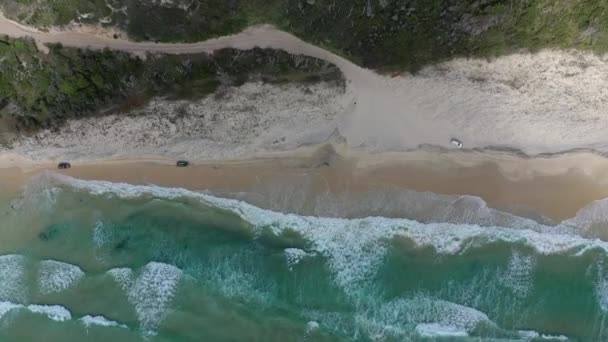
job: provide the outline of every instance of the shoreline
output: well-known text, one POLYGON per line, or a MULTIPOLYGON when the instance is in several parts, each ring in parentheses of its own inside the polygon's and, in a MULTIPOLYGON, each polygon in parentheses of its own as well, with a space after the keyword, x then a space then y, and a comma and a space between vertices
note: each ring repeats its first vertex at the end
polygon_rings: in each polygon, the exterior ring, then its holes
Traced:
POLYGON ((61 172, 81 178, 214 191, 242 198, 262 207, 317 214, 321 196, 333 196, 342 203, 333 215, 398 214, 398 209, 372 208, 373 196, 383 196, 383 205, 390 206, 391 196, 408 196, 407 192, 478 196, 494 208, 522 215, 545 216, 554 221, 570 218, 591 202, 608 197, 608 159, 603 151, 608 151, 608 141, 602 133, 608 129, 603 113, 608 97, 602 75, 608 73, 608 59, 575 51, 542 51, 536 54, 514 54, 493 60, 457 59, 423 69, 416 75, 402 74, 392 79, 356 65, 340 56, 267 25, 252 27, 241 33, 190 44, 134 42, 77 31, 43 32, 18 25, 0 15, 0 33, 18 37, 31 37, 39 43, 61 42, 66 46, 96 49, 111 48, 136 54, 155 53, 175 54, 209 52, 228 47, 239 49, 271 48, 322 59, 339 67, 347 81, 346 88, 332 93, 320 85, 311 91, 292 87, 264 87, 254 84, 232 89, 233 103, 247 104, 246 108, 231 108, 226 100, 207 98, 189 103, 160 100, 148 104, 156 119, 150 115, 104 117, 112 131, 100 130, 100 118, 70 120, 75 128, 63 127, 60 132, 40 132, 34 138, 11 150, 0 151, 0 188, 15 191, 33 175, 45 170, 54 170, 59 158, 72 162, 74 169, 61 172), (164 123, 182 104, 188 111, 187 121, 164 123), (253 113, 266 124, 256 133, 247 125, 253 113), (177 159, 189 159, 194 166, 177 170, 168 156, 177 159), (224 115, 219 125, 211 125, 204 114, 214 115, 219 112, 224 115), (463 141, 465 150, 454 150, 449 142, 452 137, 463 141), (351 199, 368 205, 355 206, 359 212, 345 209, 351 199), (271 88, 275 90, 275 97, 262 96, 271 88), (162 139, 152 144, 148 135, 162 139), (35 161, 24 156, 38 160, 57 159, 52 162, 35 161), (193 122, 202 124, 199 130, 193 128, 193 122), (77 140, 72 132, 81 132, 77 140))
POLYGON ((426 193, 454 196, 454 200, 468 196, 480 197, 491 208, 521 216, 556 223, 575 216, 579 210, 594 202, 608 197, 608 159, 589 153, 574 153, 548 158, 525 159, 514 155, 471 152, 440 153, 421 150, 407 153, 366 154, 339 146, 334 150, 326 145, 319 148, 272 155, 257 159, 225 161, 191 161, 192 165, 186 168, 176 168, 173 160, 163 158, 98 160, 73 162, 70 170, 56 170, 55 162, 37 162, 24 159, 18 155, 0 154, 0 191, 17 195, 29 179, 47 170, 87 180, 101 180, 143 185, 150 184, 166 187, 184 188, 197 191, 207 191, 224 196, 241 199, 264 208, 303 214, 319 214, 350 217, 373 215, 395 217, 401 215, 399 205, 407 204, 426 193), (337 201, 334 212, 321 206, 337 201))

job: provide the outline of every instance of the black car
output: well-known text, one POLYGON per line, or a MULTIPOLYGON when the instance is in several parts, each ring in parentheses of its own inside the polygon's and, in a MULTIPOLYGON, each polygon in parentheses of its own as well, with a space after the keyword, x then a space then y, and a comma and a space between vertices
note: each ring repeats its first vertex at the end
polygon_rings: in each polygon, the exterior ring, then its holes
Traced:
POLYGON ((71 168, 71 164, 67 162, 62 162, 60 163, 59 163, 57 167, 59 168, 57 169, 69 169, 71 168))
POLYGON ((176 166, 179 167, 188 167, 190 163, 188 161, 180 160, 181 161, 177 161, 176 166))

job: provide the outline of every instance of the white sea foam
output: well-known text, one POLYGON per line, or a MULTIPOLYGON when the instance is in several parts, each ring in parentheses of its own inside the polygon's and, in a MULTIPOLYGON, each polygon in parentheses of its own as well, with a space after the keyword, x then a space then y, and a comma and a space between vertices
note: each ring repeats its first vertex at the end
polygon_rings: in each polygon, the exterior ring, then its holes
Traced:
POLYGON ((310 334, 315 332, 319 330, 320 326, 318 322, 314 321, 309 321, 308 323, 307 321, 305 332, 306 334, 310 334))
POLYGON ((594 291, 595 289, 595 293, 597 300, 597 302, 601 310, 606 313, 608 312, 608 275, 602 273, 601 271, 596 281, 594 291))
POLYGON ((436 338, 439 337, 464 337, 469 336, 468 332, 461 328, 453 326, 448 326, 435 323, 424 323, 422 324, 418 324, 415 329, 416 334, 420 335, 422 337, 436 338))
MULTIPOLYGON (((166 188, 155 186, 147 186, 99 181, 87 181, 73 178, 62 175, 54 175, 56 180, 70 185, 76 188, 86 190, 92 194, 116 196, 123 198, 137 198, 145 195, 149 195, 171 199, 182 197, 190 197, 197 198, 206 203, 235 212, 247 221, 259 227, 268 227, 279 233, 286 229, 293 229, 301 232, 311 230, 311 225, 319 228, 313 229, 320 232, 328 227, 335 226, 352 229, 370 225, 377 226, 386 231, 388 236, 394 231, 401 230, 405 233, 411 232, 413 236, 423 244, 437 247, 439 253, 453 254, 459 252, 465 247, 459 237, 469 238, 478 235, 483 238, 493 234, 497 237, 489 238, 487 242, 503 241, 508 242, 521 242, 534 248, 541 254, 556 254, 575 250, 579 251, 595 248, 608 250, 608 244, 598 239, 587 239, 576 235, 534 231, 530 229, 518 229, 499 227, 480 227, 476 225, 464 224, 455 225, 438 223, 424 224, 405 219, 393 219, 378 217, 357 219, 324 218, 300 216, 291 214, 284 214, 258 208, 242 201, 222 198, 178 188, 166 188), (454 243, 449 243, 440 239, 435 242, 437 230, 442 230, 440 235, 445 235, 446 231, 453 231, 455 226, 461 228, 447 239, 454 243), (425 235, 423 231, 429 231, 428 238, 419 235, 425 235)), ((560 231, 558 226, 555 231, 560 231)))
POLYGON ((296 248, 288 248, 284 250, 284 253, 287 265, 290 271, 291 270, 292 270, 294 266, 298 264, 301 260, 307 256, 307 254, 304 250, 296 248))
POLYGON ((11 311, 16 310, 29 310, 30 312, 47 316, 51 320, 62 322, 64 321, 71 320, 72 317, 70 312, 65 307, 57 305, 38 305, 32 304, 27 306, 10 302, 0 302, 0 319, 6 314, 11 311))
POLYGON ((517 297, 522 298, 526 297, 529 293, 533 285, 533 272, 536 265, 536 259, 531 255, 525 255, 518 251, 513 251, 506 270, 501 274, 499 279, 502 284, 512 290, 513 294, 517 297))
POLYGON ((54 260, 44 260, 39 263, 38 280, 39 289, 42 294, 49 294, 63 291, 73 286, 83 278, 85 274, 78 266, 54 260))
POLYGON ((162 321, 166 316, 170 303, 175 295, 179 281, 182 275, 182 271, 177 267, 162 263, 152 262, 143 267, 137 279, 133 279, 133 272, 129 269, 125 268, 115 269, 108 271, 122 288, 126 290, 129 302, 134 306, 140 325, 140 327, 145 335, 155 335, 162 321))
POLYGON ((491 328, 497 328, 485 313, 469 307, 442 300, 436 300, 422 295, 418 295, 411 298, 396 299, 376 307, 372 307, 357 315, 356 322, 367 335, 381 340, 390 336, 398 338, 404 338, 411 335, 412 331, 417 334, 424 333, 431 334, 434 327, 437 334, 440 332, 439 327, 443 327, 445 332, 448 328, 453 333, 470 333, 481 324, 491 328))
POLYGON ((422 296, 418 296, 411 299, 403 299, 392 302, 392 307, 398 312, 401 310, 406 321, 419 324, 422 323, 435 323, 444 326, 449 326, 470 331, 477 327, 478 324, 484 322, 491 326, 495 325, 490 320, 486 314, 475 309, 454 303, 442 300, 435 300, 422 296))
POLYGON ((408 239, 421 247, 433 247, 438 254, 457 254, 472 248, 487 244, 500 242, 523 245, 533 249, 539 254, 569 254, 579 256, 590 250, 608 251, 608 243, 597 239, 589 239, 577 235, 547 232, 543 229, 536 230, 499 227, 481 227, 477 225, 437 223, 423 224, 411 220, 376 217, 357 219, 325 218, 301 216, 290 214, 284 214, 258 208, 252 205, 236 200, 220 198, 183 189, 136 185, 98 181, 88 181, 76 179, 61 175, 54 175, 54 180, 100 196, 117 196, 121 198, 137 198, 145 195, 170 199, 182 197, 197 198, 205 204, 232 211, 254 226, 255 232, 260 233, 265 229, 269 230, 278 235, 287 230, 295 230, 312 243, 311 249, 328 258, 329 266, 335 274, 335 279, 338 284, 349 289, 354 289, 356 283, 369 279, 383 259, 387 246, 386 241, 397 236, 408 239))
POLYGON ((23 305, 19 304, 12 303, 12 302, 11 302, 4 301, 0 302, 0 319, 1 319, 9 312, 15 309, 19 309, 24 307, 23 305))
POLYGON ((526 341, 529 341, 535 339, 539 339, 549 341, 569 341, 568 337, 567 337, 563 335, 556 335, 542 334, 538 332, 534 331, 518 331, 519 335, 526 341))
POLYGON ((109 255, 103 251, 101 249, 111 241, 112 237, 111 231, 106 227, 106 223, 102 219, 98 218, 96 220, 92 230, 92 241, 95 247, 96 247, 94 251, 95 257, 96 260, 103 264, 107 263, 109 255))
POLYGON ((273 298, 272 294, 276 289, 276 283, 272 281, 268 281, 261 270, 257 266, 262 261, 256 253, 250 250, 245 249, 237 252, 227 254, 221 253, 209 257, 207 265, 200 269, 200 279, 207 284, 219 291, 222 296, 252 303, 257 307, 269 306, 273 298))
POLYGON ((544 340, 555 341, 567 341, 569 340, 568 337, 567 337, 563 335, 552 335, 542 334, 541 333, 540 338, 544 340))
POLYGON ((143 268, 142 272, 129 291, 128 296, 130 301, 135 307, 141 327, 147 332, 154 334, 162 321, 166 316, 168 307, 175 294, 177 286, 182 274, 181 270, 174 266, 166 264, 153 262, 148 264, 143 268))
POLYGON ((124 328, 128 328, 126 325, 118 323, 118 322, 110 320, 105 317, 101 316, 97 316, 87 315, 80 318, 79 321, 83 324, 88 328, 92 326, 115 327, 124 328))
POLYGON ((64 321, 71 320, 72 317, 70 312, 65 307, 57 305, 29 305, 26 307, 30 312, 46 315, 50 319, 57 321, 64 321))
POLYGON ((27 260, 24 256, 18 255, 4 255, 0 257, 0 301, 7 301, 26 302, 26 292, 25 265, 27 260))
POLYGON ((93 228, 93 242, 97 248, 101 247, 110 241, 110 235, 106 229, 105 230, 105 225, 103 221, 101 220, 97 220, 93 228))
MULTIPOLYGON (((505 243, 531 249, 538 255, 567 254, 571 256, 581 256, 592 250, 608 253, 608 243, 599 239, 592 239, 569 233, 575 231, 570 220, 551 231, 544 229, 518 229, 494 226, 484 227, 467 224, 434 223, 424 224, 405 219, 393 219, 377 217, 354 219, 307 217, 261 209, 241 201, 216 197, 183 189, 144 186, 98 181, 85 181, 62 176, 55 176, 58 181, 99 196, 119 197, 127 199, 148 196, 171 199, 185 197, 198 199, 204 204, 232 211, 251 224, 256 235, 266 231, 279 235, 289 230, 297 232, 310 243, 308 249, 327 258, 328 266, 333 273, 336 284, 340 286, 353 298, 362 298, 359 294, 363 288, 362 283, 367 283, 382 263, 391 239, 397 237, 409 240, 419 247, 431 247, 439 254, 449 255, 461 253, 471 249, 494 243, 505 243)), ((527 274, 531 274, 532 260, 514 258, 506 271, 521 281, 507 282, 517 296, 525 296, 531 287, 524 284, 527 274)), ((603 294, 608 292, 602 288, 598 300, 604 308, 608 308, 608 299, 602 302, 603 294)), ((439 321, 425 321, 417 323, 436 323, 446 325, 454 325, 448 322, 439 321)))
POLYGON ((601 200, 595 201, 579 210, 574 218, 566 220, 562 223, 562 225, 575 227, 582 232, 589 232, 593 233, 595 227, 605 227, 608 223, 608 199, 603 199, 601 200))
POLYGON ((116 282, 121 288, 123 291, 128 292, 132 285, 133 285, 134 277, 133 271, 129 268, 115 268, 108 271, 107 273, 114 278, 116 282))

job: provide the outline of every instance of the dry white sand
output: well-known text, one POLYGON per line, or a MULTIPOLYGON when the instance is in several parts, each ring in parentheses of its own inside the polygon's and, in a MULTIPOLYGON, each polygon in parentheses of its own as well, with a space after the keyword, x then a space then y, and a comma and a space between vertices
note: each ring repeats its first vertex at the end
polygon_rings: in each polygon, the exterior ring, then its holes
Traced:
POLYGON ((279 86, 257 83, 247 83, 241 87, 224 89, 221 97, 209 96, 197 101, 169 101, 158 98, 150 102, 143 108, 130 113, 88 118, 70 121, 58 131, 43 130, 30 137, 25 137, 16 141, 11 151, 34 160, 79 160, 143 158, 148 157, 184 158, 197 160, 243 159, 279 151, 291 151, 299 147, 327 142, 336 130, 336 117, 345 111, 344 88, 336 82, 324 82, 312 85, 289 84, 279 86))
MULTIPOLYGON (((336 116, 335 124, 350 146, 376 152, 409 150, 427 144, 449 147, 449 140, 454 137, 462 140, 467 148, 506 147, 519 149, 529 154, 558 152, 578 148, 608 150, 608 116, 608 58, 576 51, 545 51, 535 54, 517 54, 498 58, 492 61, 458 59, 427 68, 418 75, 388 78, 357 66, 343 58, 269 26, 254 27, 239 34, 192 44, 173 44, 139 43, 96 35, 88 30, 40 32, 0 17, 0 33, 18 37, 29 36, 41 43, 60 42, 67 46, 119 49, 139 54, 147 52, 180 53, 208 52, 227 47, 246 49, 257 46, 282 49, 291 53, 302 54, 323 59, 336 64, 342 71, 348 81, 348 90, 341 102, 350 102, 345 115, 336 116)), ((293 133, 299 131, 299 127, 293 125, 293 133)))

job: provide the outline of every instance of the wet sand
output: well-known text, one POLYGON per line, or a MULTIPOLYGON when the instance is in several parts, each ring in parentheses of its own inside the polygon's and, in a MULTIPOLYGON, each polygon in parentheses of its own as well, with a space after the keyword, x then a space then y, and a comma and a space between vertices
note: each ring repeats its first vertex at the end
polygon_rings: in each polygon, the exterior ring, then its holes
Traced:
MULTIPOLYGON (((18 193, 29 178, 46 171, 56 172, 83 179, 188 188, 194 190, 208 190, 216 193, 237 195, 259 206, 306 212, 304 204, 314 202, 317 197, 331 194, 347 200, 372 191, 405 190, 454 195, 469 195, 481 197, 490 207, 524 216, 532 212, 546 216, 556 222, 575 216, 578 210, 596 200, 608 198, 608 182, 603 181, 608 174, 608 159, 590 154, 575 154, 558 157, 526 159, 507 155, 490 157, 486 154, 414 152, 402 155, 401 159, 394 157, 315 154, 308 157, 280 157, 247 161, 221 162, 195 162, 188 168, 176 168, 174 161, 164 160, 137 161, 133 160, 102 161, 73 164, 70 170, 55 170, 55 163, 29 164, 17 161, 22 167, 11 167, 7 161, 0 162, 0 191, 5 195, 18 193)), ((361 215, 378 214, 361 212, 361 215)))

